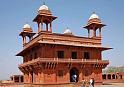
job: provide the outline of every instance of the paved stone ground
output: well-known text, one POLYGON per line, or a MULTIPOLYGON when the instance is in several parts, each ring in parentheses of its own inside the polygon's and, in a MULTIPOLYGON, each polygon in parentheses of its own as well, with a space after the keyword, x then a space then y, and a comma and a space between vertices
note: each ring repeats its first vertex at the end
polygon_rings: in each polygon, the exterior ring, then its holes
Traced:
POLYGON ((95 85, 95 87, 124 87, 124 83, 110 83, 106 84, 100 85, 95 85))
MULTIPOLYGON (((95 87, 124 87, 124 83, 107 83, 109 84, 99 85, 95 85, 95 87)), ((25 87, 22 85, 14 85, 12 86, 0 86, 1 87, 25 87)), ((63 86, 66 87, 82 87, 80 86, 63 86)))

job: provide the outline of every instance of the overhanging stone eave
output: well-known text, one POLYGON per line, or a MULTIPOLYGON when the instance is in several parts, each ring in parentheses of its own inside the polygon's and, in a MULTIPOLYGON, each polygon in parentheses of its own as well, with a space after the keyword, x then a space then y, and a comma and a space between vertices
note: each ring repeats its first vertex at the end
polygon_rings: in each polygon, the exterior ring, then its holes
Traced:
POLYGON ((56 42, 52 42, 39 40, 38 43, 43 44, 49 44, 62 45, 67 45, 71 46, 84 47, 93 48, 97 48, 102 50, 106 50, 113 49, 113 48, 101 46, 102 45, 90 45, 80 44, 68 43, 56 42))
POLYGON ((30 46, 24 49, 15 55, 16 56, 23 56, 24 53, 28 51, 26 50, 28 50, 34 47, 40 43, 35 43, 30 46))

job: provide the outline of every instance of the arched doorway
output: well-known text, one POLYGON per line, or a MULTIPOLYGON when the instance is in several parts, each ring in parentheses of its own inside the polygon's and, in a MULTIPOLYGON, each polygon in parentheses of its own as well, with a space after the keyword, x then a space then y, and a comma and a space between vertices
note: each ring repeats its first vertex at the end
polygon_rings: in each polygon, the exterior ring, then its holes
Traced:
POLYGON ((103 74, 102 77, 105 81, 106 79, 106 74, 103 74))
POLYGON ((79 74, 79 73, 78 69, 74 67, 74 69, 73 67, 70 71, 70 82, 78 82, 79 74))
POLYGON ((108 79, 111 79, 111 74, 108 74, 108 79))
POLYGON ((115 75, 113 73, 112 78, 113 79, 115 79, 115 75))

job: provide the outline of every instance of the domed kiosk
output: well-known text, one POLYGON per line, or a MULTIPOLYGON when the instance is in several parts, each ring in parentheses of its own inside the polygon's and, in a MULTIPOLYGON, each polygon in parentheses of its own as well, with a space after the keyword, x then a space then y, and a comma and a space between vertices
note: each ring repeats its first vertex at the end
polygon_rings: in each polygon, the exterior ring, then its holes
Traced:
POLYGON ((18 35, 22 36, 23 40, 23 45, 25 45, 27 43, 26 38, 27 36, 29 39, 30 42, 32 40, 34 35, 36 34, 34 33, 33 32, 33 31, 30 25, 26 23, 22 28, 23 28, 23 31, 18 35))
POLYGON ((38 26, 38 33, 42 32, 40 31, 52 32, 52 21, 56 19, 58 17, 53 16, 47 5, 43 4, 44 5, 40 6, 39 10, 38 8, 38 13, 36 17, 34 18, 33 22, 37 22, 38 26), (44 31, 43 27, 43 23, 44 24, 46 25, 46 29, 44 31), (49 25, 49 26, 48 27, 48 25, 49 25))
POLYGON ((33 31, 30 25, 29 24, 25 24, 23 27, 23 32, 30 32, 28 33, 32 32, 33 32, 33 31))
POLYGON ((99 36, 97 37, 101 37, 101 28, 105 26, 106 25, 102 23, 98 15, 94 12, 92 12, 94 13, 90 16, 87 24, 84 28, 86 28, 88 31, 88 37, 92 37, 96 37, 96 30, 99 29, 99 36), (92 34, 93 32, 92 36, 90 35, 90 31, 92 30, 92 34))

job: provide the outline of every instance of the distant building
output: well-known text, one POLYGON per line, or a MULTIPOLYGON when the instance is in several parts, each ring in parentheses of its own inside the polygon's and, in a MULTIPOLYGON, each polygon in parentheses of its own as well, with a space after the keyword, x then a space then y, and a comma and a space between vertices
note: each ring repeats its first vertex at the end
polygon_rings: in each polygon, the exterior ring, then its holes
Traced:
POLYGON ((102 27, 106 26, 101 21, 99 17, 94 12, 89 19, 87 24, 84 28, 88 31, 88 36, 86 37, 76 36, 68 29, 62 34, 52 32, 52 21, 56 19, 58 17, 53 16, 50 10, 46 5, 43 5, 39 8, 37 16, 34 18, 33 22, 36 22, 38 26, 38 34, 34 33, 30 25, 29 24, 25 24, 23 28, 23 30, 20 34, 21 37, 22 35, 23 41, 23 50, 16 55, 18 56, 22 56, 23 58, 23 63, 19 65, 19 69, 21 70, 24 75, 24 83, 39 84, 55 84, 64 83, 79 82, 83 79, 89 81, 90 78, 94 78, 95 82, 102 83, 102 69, 106 67, 109 63, 109 61, 107 60, 102 60, 102 51, 108 50, 112 48, 102 46, 102 41, 101 43, 102 37, 101 33, 102 27), (27 41, 27 36, 29 39, 29 41, 27 41), (73 76, 75 76, 74 80, 73 76))
POLYGON ((117 73, 113 72, 115 73, 103 73, 102 77, 104 82, 124 82, 124 72, 115 72, 117 73))
POLYGON ((12 81, 16 83, 22 83, 23 81, 23 75, 13 75, 10 77, 11 81, 12 81))
POLYGON ((0 82, 0 87, 18 87, 23 86, 23 75, 12 75, 11 77, 10 75, 10 80, 4 80, 0 82))

